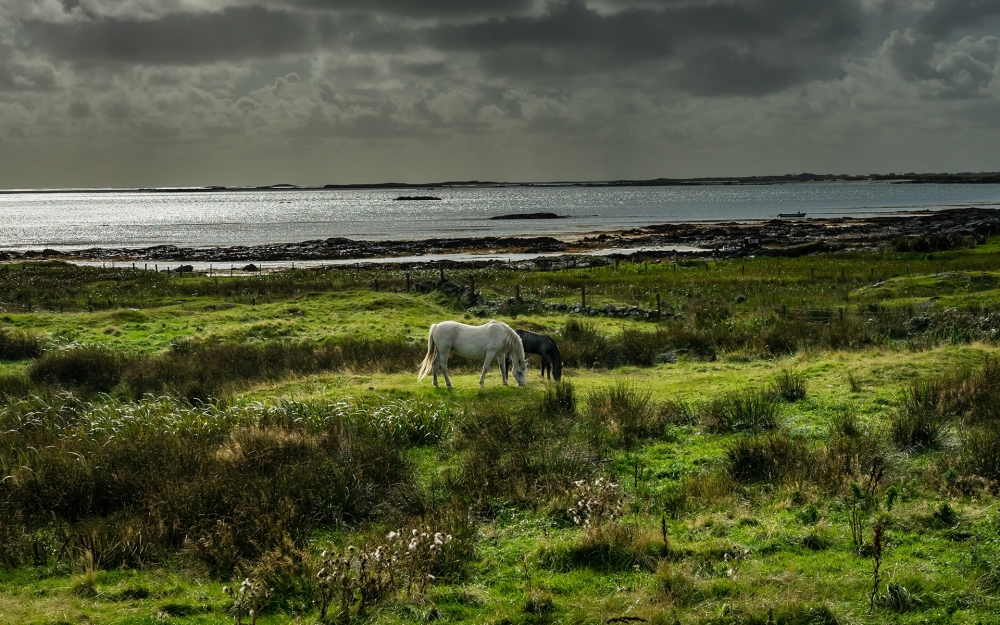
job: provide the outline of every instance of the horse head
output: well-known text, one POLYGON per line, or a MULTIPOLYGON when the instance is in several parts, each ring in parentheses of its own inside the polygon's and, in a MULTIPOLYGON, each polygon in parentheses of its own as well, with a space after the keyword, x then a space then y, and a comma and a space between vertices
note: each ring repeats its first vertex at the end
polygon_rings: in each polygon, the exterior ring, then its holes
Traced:
POLYGON ((523 352, 520 354, 513 354, 513 363, 512 372, 515 380, 519 386, 526 386, 527 365, 525 356, 524 356, 523 352))

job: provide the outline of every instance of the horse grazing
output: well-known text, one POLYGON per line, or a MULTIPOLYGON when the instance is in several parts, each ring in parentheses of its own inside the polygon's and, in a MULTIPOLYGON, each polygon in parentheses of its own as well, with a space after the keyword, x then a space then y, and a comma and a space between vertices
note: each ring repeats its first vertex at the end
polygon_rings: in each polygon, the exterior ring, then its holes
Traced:
POLYGON ((519 386, 526 385, 526 363, 521 338, 506 324, 495 320, 481 326, 472 326, 452 321, 445 321, 431 326, 428 337, 428 349, 418 375, 418 382, 429 373, 433 373, 433 386, 438 387, 438 370, 442 372, 448 389, 453 388, 447 373, 448 359, 452 350, 465 358, 485 358, 479 387, 483 387, 486 374, 494 358, 498 360, 504 385, 508 385, 508 373, 505 364, 509 355, 513 363, 513 375, 519 386))
POLYGON ((541 374, 544 379, 548 373, 550 379, 555 379, 556 383, 560 381, 562 364, 560 352, 555 342, 551 337, 525 330, 519 329, 515 331, 522 341, 525 354, 539 354, 542 362, 541 374))

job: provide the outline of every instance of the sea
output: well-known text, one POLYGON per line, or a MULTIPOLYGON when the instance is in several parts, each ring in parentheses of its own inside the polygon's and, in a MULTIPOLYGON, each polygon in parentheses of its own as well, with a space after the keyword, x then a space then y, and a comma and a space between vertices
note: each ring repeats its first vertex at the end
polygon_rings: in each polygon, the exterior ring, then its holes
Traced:
POLYGON ((831 183, 630 187, 600 186, 471 186, 410 189, 341 189, 117 191, 0 192, 0 249, 15 250, 37 249, 132 248, 166 245, 186 247, 249 246, 341 237, 364 240, 401 240, 493 236, 571 236, 672 222, 765 219, 784 213, 805 213, 807 217, 869 216, 874 214, 909 213, 960 207, 1000 208, 1000 185, 958 184, 831 183), (554 220, 490 220, 494 216, 550 211, 566 218, 554 220), (405 195, 430 195, 441 200, 414 201, 396 199, 405 195))

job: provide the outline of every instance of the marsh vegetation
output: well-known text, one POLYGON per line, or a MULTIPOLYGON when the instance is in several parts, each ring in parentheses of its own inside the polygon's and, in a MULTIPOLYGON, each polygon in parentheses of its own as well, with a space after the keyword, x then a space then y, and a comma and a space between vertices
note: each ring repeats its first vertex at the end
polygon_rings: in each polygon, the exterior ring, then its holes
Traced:
POLYGON ((406 291, 404 284, 436 283, 438 271, 381 272, 376 293, 372 270, 300 271, 249 278, 213 278, 40 263, 0 270, 0 466, 0 613, 5 622, 281 622, 690 623, 990 622, 1000 589, 1000 395, 995 331, 1000 325, 1000 250, 992 240, 977 248, 927 252, 900 245, 892 252, 714 263, 649 263, 535 273, 496 267, 450 273, 449 280, 475 279, 475 304, 441 290, 406 291), (478 363, 458 363, 455 392, 415 383, 430 322, 492 316, 557 338, 566 365, 562 384, 542 383, 532 362, 527 389, 499 387, 496 369, 478 390, 478 363), (595 304, 650 306, 658 293, 664 314, 650 319, 560 312, 584 287, 595 304))

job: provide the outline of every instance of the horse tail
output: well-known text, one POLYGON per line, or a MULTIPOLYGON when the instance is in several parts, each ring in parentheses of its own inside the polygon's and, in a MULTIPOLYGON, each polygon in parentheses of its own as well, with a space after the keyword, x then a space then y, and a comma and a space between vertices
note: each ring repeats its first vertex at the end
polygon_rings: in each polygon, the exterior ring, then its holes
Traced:
POLYGON ((550 370, 557 383, 561 380, 561 373, 562 365, 561 354, 555 341, 550 338, 549 342, 553 351, 549 354, 551 362, 551 366, 550 370))
POLYGON ((418 373, 418 382, 422 380, 426 375, 432 371, 437 354, 437 348, 433 338, 433 333, 437 324, 431 324, 428 336, 428 346, 426 355, 421 365, 421 367, 418 373))

